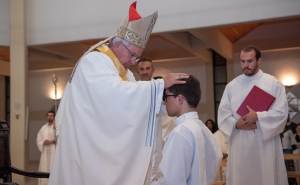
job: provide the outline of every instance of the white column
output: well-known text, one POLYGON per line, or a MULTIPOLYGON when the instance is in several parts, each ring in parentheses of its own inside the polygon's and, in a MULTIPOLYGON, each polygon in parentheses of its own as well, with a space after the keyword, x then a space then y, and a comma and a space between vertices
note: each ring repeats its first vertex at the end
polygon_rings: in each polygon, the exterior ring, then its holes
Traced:
MULTIPOLYGON (((10 118, 11 122, 10 123, 11 129, 10 136, 10 140, 11 164, 16 167, 20 169, 25 169, 27 160, 27 150, 25 138, 25 134, 26 108, 28 105, 28 90, 27 79, 28 68, 27 55, 26 32, 26 20, 25 22, 26 14, 26 0, 9 0, 10 6, 10 82, 11 86, 10 93, 11 100, 10 107, 10 111, 11 115, 10 118)), ((13 182, 20 184, 25 184, 25 177, 18 175, 13 175, 13 182)))

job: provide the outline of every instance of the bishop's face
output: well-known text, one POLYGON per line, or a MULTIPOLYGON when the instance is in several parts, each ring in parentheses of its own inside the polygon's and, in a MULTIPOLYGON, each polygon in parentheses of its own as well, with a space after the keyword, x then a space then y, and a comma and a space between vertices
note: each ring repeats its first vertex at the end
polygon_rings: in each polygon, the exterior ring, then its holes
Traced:
POLYGON ((244 74, 248 76, 252 76, 256 74, 259 70, 259 65, 261 61, 261 59, 260 57, 257 61, 255 55, 255 51, 253 50, 249 52, 246 52, 242 51, 240 55, 240 60, 242 69, 244 74))
POLYGON ((134 45, 135 44, 130 44, 126 46, 126 45, 121 42, 116 42, 117 52, 115 53, 121 63, 125 69, 128 69, 131 65, 135 65, 136 63, 137 57, 138 59, 141 55, 143 51, 143 49, 139 47, 134 45))

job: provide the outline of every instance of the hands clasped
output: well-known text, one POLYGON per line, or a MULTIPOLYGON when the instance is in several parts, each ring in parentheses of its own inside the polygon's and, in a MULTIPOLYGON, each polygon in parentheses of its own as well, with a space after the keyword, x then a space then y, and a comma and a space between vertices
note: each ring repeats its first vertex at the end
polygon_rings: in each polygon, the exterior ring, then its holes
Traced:
POLYGON ((249 130, 253 130, 257 128, 256 122, 258 119, 256 112, 248 106, 247 107, 248 111, 249 109, 249 113, 239 119, 236 123, 236 128, 240 129, 249 130))
POLYGON ((45 140, 43 144, 44 145, 48 145, 55 144, 55 140, 45 140))

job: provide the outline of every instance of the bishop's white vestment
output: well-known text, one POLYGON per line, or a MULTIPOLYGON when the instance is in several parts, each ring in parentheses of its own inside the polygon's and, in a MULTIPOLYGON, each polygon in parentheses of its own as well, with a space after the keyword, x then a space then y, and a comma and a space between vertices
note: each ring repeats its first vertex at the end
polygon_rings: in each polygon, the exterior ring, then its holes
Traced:
POLYGON ((281 142, 279 134, 284 130, 288 113, 287 101, 284 87, 276 78, 259 70, 259 72, 253 76, 247 76, 243 74, 236 78, 227 85, 224 92, 219 106, 218 115, 218 122, 219 128, 224 134, 229 146, 226 176, 226 185, 287 185, 288 183, 281 142), (236 112, 239 107, 254 85, 255 85, 262 89, 276 98, 268 111, 258 112, 257 111, 258 121, 256 121, 257 128, 255 131, 251 130, 236 129, 235 124, 240 117, 236 112))
POLYGON ((161 108, 159 114, 156 115, 156 120, 154 134, 153 148, 152 152, 151 159, 148 169, 147 175, 145 180, 144 185, 149 185, 152 181, 156 180, 161 177, 161 173, 159 173, 158 168, 162 158, 162 150, 167 139, 170 133, 173 129, 175 126, 173 122, 175 122, 173 120, 177 118, 175 117, 169 117, 166 110, 166 106, 163 104, 161 104, 161 108))
POLYGON ((124 70, 119 62, 108 47, 105 47, 103 52, 94 51, 87 54, 81 58, 75 70, 71 80, 66 87, 58 111, 56 118, 57 132, 59 135, 56 154, 52 171, 50 176, 49 185, 81 185, 86 184, 109 185, 141 185, 144 183, 151 155, 153 143, 153 138, 155 127, 155 118, 159 111, 162 99, 164 84, 162 79, 151 81, 140 81, 136 82, 132 73, 128 70, 124 70))
POLYGON ((220 163, 222 159, 222 154, 220 145, 218 141, 211 132, 199 118, 197 112, 190 112, 182 115, 176 119, 174 123, 176 126, 170 134, 163 150, 163 157, 158 169, 162 173, 163 177, 159 178, 158 181, 155 181, 150 185, 211 185, 215 178, 218 172, 220 163))
MULTIPOLYGON (((38 149, 39 149, 41 153, 39 167, 39 171, 44 172, 50 172, 52 167, 53 162, 55 153, 55 144, 45 145, 43 144, 45 140, 47 140, 51 141, 55 140, 55 129, 53 128, 53 124, 51 125, 50 126, 47 122, 46 124, 42 126, 37 135, 37 141, 36 139, 38 149)), ((38 181, 38 185, 47 185, 48 183, 48 179, 46 178, 39 178, 38 181)))

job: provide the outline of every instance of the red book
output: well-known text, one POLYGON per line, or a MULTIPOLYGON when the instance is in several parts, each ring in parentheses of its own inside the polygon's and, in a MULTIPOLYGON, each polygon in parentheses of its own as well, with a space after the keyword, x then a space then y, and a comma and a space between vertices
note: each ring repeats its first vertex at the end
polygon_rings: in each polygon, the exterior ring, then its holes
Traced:
POLYGON ((247 110, 247 105, 256 112, 267 111, 270 107, 276 98, 258 87, 254 85, 254 86, 249 93, 236 112, 237 113, 241 116, 243 116, 249 113, 248 108, 247 110))

